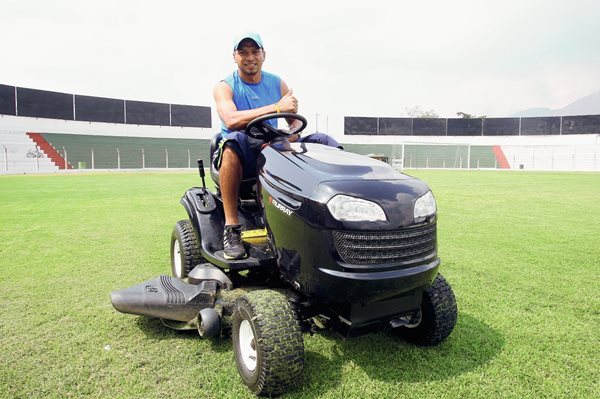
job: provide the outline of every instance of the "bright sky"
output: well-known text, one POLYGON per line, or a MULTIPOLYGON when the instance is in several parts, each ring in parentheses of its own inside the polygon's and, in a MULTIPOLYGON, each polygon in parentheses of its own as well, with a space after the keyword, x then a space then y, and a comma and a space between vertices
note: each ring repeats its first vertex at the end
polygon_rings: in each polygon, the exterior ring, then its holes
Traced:
POLYGON ((261 34, 268 55, 263 69, 281 75, 299 98, 300 112, 314 122, 317 112, 321 120, 346 116, 404 116, 407 108, 418 106, 426 110, 433 109, 442 117, 455 117, 458 111, 479 115, 504 116, 532 107, 560 108, 579 98, 600 90, 600 0, 404 1, 243 1, 57 0, 0 0, 0 35, 2 42, 0 64, 0 83, 70 93, 137 100, 213 106, 212 91, 215 84, 235 69, 232 57, 233 37, 237 31, 254 30, 261 34))

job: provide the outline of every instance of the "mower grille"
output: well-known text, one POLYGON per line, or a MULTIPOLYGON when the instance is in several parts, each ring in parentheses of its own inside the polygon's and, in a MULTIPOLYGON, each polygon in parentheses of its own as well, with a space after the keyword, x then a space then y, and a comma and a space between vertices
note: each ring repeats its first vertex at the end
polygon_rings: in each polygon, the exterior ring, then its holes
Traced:
POLYGON ((436 251, 436 222, 428 225, 392 231, 360 232, 352 231, 334 231, 334 240, 336 248, 344 262, 352 264, 365 265, 400 262, 405 262, 428 256, 436 251))

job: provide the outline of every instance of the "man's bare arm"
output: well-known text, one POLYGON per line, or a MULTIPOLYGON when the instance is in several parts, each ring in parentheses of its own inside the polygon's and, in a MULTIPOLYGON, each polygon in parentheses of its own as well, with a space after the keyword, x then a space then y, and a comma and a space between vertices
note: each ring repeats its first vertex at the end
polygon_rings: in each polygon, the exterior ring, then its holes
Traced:
POLYGON ((292 92, 287 92, 278 102, 258 108, 249 110, 239 111, 233 101, 233 92, 230 86, 226 83, 222 81, 215 88, 213 94, 215 99, 217 111, 219 116, 229 130, 239 130, 244 129, 249 122, 258 117, 268 114, 277 112, 276 104, 282 112, 297 112, 297 102, 292 92))
MULTIPOLYGON (((293 96, 293 92, 283 80, 281 82, 281 91, 282 99, 287 95, 291 95, 296 102, 296 109, 293 113, 298 113, 298 100, 293 96)), ((303 123, 296 119, 286 119, 287 122, 290 128, 290 130, 294 129, 298 127, 303 123)), ((289 140, 293 142, 297 140, 299 135, 293 135, 289 140)))
POLYGON ((250 110, 239 111, 233 101, 233 92, 230 86, 224 82, 220 82, 215 88, 213 94, 215 99, 217 111, 219 116, 228 130, 239 130, 244 129, 249 122, 260 116, 276 112, 275 104, 273 104, 250 110))

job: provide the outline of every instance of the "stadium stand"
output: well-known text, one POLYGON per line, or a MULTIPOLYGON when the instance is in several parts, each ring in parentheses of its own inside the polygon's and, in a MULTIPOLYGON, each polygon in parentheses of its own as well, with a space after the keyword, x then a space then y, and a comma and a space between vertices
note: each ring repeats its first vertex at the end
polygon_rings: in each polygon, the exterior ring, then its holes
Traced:
POLYGON ((101 122, 140 125, 174 126, 189 127, 211 127, 211 107, 126 100, 87 96, 18 87, 0 84, 0 114, 27 117, 43 118, 76 121, 101 122))
POLYGON ((485 168, 508 169, 600 171, 600 115, 574 115, 572 116, 492 118, 459 119, 455 118, 390 118, 345 116, 343 125, 345 141, 344 146, 347 150, 365 153, 375 152, 387 155, 391 163, 407 168, 485 168))
POLYGON ((539 117, 487 118, 460 119, 456 118, 388 118, 344 116, 344 135, 378 135, 427 136, 519 136, 583 134, 600 134, 600 115, 575 115, 573 116, 539 117))
POLYGON ((48 172, 53 172, 58 170, 58 166, 47 156, 25 132, 5 131, 0 131, 0 150, 1 158, 0 171, 7 173, 25 173, 48 172))
POLYGON ((446 169, 467 168, 509 168, 501 149, 491 145, 442 144, 430 143, 406 143, 398 145, 380 144, 344 144, 344 150, 364 155, 382 155, 388 158, 391 162, 396 159, 403 159, 403 167, 408 168, 442 168, 446 169), (404 158, 402 158, 402 146, 404 146, 403 152, 404 158))
MULTIPOLYGON (((0 85, 0 173, 30 173, 77 169, 193 168, 198 157, 207 160, 210 139, 217 129, 212 128, 211 108, 204 106, 169 104, 87 96, 0 85)), ((564 170, 600 171, 600 115, 575 115, 571 116, 517 118, 463 118, 344 117, 335 122, 338 140, 346 150, 386 161, 399 169, 414 168, 564 170)))
POLYGON ((59 154, 65 154, 69 164, 78 169, 128 169, 151 168, 182 168, 195 167, 197 159, 201 158, 207 161, 210 141, 201 139, 188 139, 129 137, 44 133, 40 134, 59 154))

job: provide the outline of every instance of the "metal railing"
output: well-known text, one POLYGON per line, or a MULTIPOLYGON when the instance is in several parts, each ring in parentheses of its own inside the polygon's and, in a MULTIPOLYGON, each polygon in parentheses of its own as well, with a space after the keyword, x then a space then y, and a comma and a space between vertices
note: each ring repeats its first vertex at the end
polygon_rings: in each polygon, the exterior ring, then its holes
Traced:
MULTIPOLYGON (((393 166, 399 169, 503 169, 593 171, 600 171, 600 143, 593 145, 512 145, 494 146, 462 144, 406 143, 386 146, 379 155, 383 157, 393 166), (502 149, 501 157, 493 151, 502 149)), ((165 148, 149 147, 126 148, 120 146, 97 148, 91 146, 86 148, 61 146, 58 154, 62 159, 53 159, 54 164, 50 163, 48 157, 36 146, 27 150, 22 147, 16 148, 0 142, 0 151, 2 158, 0 172, 11 173, 46 171, 68 169, 114 169, 119 170, 157 168, 161 169, 184 168, 192 169, 192 157, 199 151, 188 148, 165 148)), ((368 145, 346 149, 355 152, 363 154, 373 148, 368 145)))
POLYGON ((192 168, 192 150, 189 148, 183 148, 178 151, 168 148, 164 148, 159 149, 155 147, 149 151, 148 148, 140 147, 136 150, 129 149, 125 149, 120 146, 115 146, 111 149, 106 147, 101 150, 90 146, 89 150, 75 149, 70 149, 66 146, 61 146, 59 154, 63 159, 59 161, 61 167, 68 168, 89 169, 94 170, 98 168, 103 169, 144 169, 148 168, 148 163, 151 162, 153 168, 192 168), (108 155, 112 151, 117 157, 113 158, 108 155))

